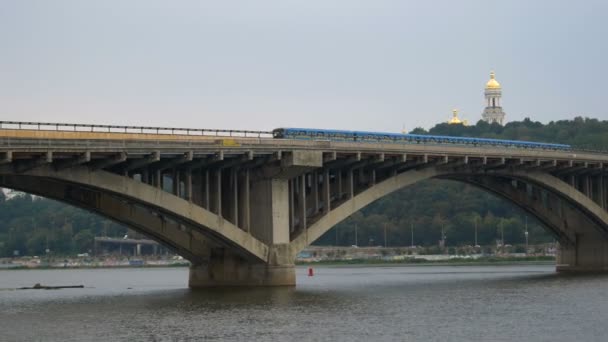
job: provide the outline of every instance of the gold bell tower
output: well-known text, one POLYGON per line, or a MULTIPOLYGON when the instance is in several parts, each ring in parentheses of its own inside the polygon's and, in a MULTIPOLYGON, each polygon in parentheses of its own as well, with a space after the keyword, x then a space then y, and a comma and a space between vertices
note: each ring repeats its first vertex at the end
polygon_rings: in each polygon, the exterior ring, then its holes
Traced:
POLYGON ((501 106, 502 89, 500 84, 495 78, 495 73, 492 71, 490 74, 490 80, 486 84, 484 94, 485 96, 486 106, 482 114, 482 119, 489 123, 497 123, 501 125, 504 125, 505 114, 501 106))

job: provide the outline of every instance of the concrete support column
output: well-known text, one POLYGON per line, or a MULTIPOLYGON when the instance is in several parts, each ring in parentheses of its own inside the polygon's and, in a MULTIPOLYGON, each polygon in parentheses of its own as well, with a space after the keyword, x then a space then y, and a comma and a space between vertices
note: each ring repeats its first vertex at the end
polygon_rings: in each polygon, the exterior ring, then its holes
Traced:
POLYGON ((150 183, 149 178, 149 172, 147 168, 146 168, 142 170, 142 175, 141 173, 142 181, 143 183, 148 184, 150 183))
POLYGON ((324 213, 328 214, 331 209, 331 203, 330 205, 331 200, 330 189, 329 169, 325 169, 323 175, 323 180, 322 189, 323 195, 324 209, 324 213))
POLYGON ((171 189, 167 189, 167 178, 171 177, 169 176, 165 173, 166 172, 161 171, 161 189, 164 191, 170 192, 171 189))
POLYGON ((239 221, 238 213, 239 209, 238 190, 238 180, 237 173, 235 168, 231 168, 231 173, 232 201, 232 221, 234 224, 238 226, 238 219, 239 221))
POLYGON ((162 189, 162 174, 161 170, 155 170, 154 175, 154 180, 155 184, 154 184, 156 188, 162 189))
POLYGON ((203 195, 202 186, 202 175, 200 171, 196 170, 189 169, 190 174, 192 179, 191 184, 191 194, 192 202, 197 205, 203 208, 203 204, 202 193, 203 195))
POLYGON ((253 199, 251 202, 251 234, 255 237, 268 245, 287 244, 290 242, 290 228, 289 205, 290 201, 289 180, 283 179, 269 179, 252 183, 251 195, 253 199))
POLYGON ((337 200, 339 201, 342 199, 344 191, 343 190, 343 183, 342 170, 337 170, 336 174, 337 184, 337 200))
POLYGON ((172 172, 172 193, 177 196, 180 197, 180 172, 175 169, 173 169, 172 172))
POLYGON ((241 213, 240 218, 241 222, 240 225, 243 230, 250 232, 250 172, 247 168, 243 173, 241 185, 239 192, 240 202, 241 213))
POLYGON ((191 201, 192 201, 192 170, 186 170, 185 173, 185 196, 186 200, 191 201))
POLYGON ((592 191, 594 196, 594 200, 599 206, 603 208, 603 189, 601 175, 597 176, 595 176, 592 182, 592 187, 593 187, 592 191))
POLYGON ((299 201, 300 208, 299 209, 300 215, 299 220, 300 224, 300 228, 304 231, 307 227, 306 218, 307 220, 306 195, 306 175, 302 175, 301 178, 300 184, 299 201))
POLYGON ((350 199, 354 197, 354 176, 352 168, 347 171, 347 198, 350 199))
POLYGON ((314 211, 313 215, 316 215, 319 211, 319 195, 318 191, 319 179, 318 174, 317 172, 313 172, 312 177, 312 183, 311 194, 313 198, 313 209, 314 211))
POLYGON ((251 186, 250 173, 249 169, 246 170, 245 187, 245 192, 244 196, 245 200, 245 223, 246 231, 250 233, 251 223, 251 213, 250 209, 251 205, 250 188, 251 186))
POLYGON ((215 213, 221 217, 222 217, 222 184, 221 186, 222 180, 222 171, 223 170, 220 169, 216 170, 215 178, 216 184, 216 185, 214 193, 215 203, 215 213))
POLYGON ((292 232, 294 231, 295 223, 295 210, 296 212, 295 203, 295 179, 294 181, 293 179, 288 181, 288 188, 289 205, 288 209, 289 215, 289 231, 292 232))
POLYGON ((210 210, 210 177, 209 170, 207 169, 205 170, 204 171, 203 179, 204 187, 204 200, 203 198, 204 207, 208 210, 210 210))

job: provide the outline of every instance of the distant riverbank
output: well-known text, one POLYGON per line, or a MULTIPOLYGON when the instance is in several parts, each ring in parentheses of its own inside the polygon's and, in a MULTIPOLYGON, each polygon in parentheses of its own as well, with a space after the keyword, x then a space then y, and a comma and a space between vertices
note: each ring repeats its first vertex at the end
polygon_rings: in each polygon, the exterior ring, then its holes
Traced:
POLYGON ((182 258, 173 257, 160 259, 161 258, 128 258, 106 257, 95 258, 67 257, 64 258, 60 257, 50 259, 34 257, 9 258, 0 259, 0 270, 24 270, 35 269, 39 270, 50 269, 87 269, 138 268, 186 267, 191 264, 182 258))
POLYGON ((191 265, 188 263, 181 263, 179 264, 155 265, 90 265, 68 266, 49 265, 33 266, 13 265, 9 266, 3 265, 5 267, 0 267, 0 271, 9 270, 37 270, 60 269, 112 269, 135 268, 169 268, 188 267, 191 265))
POLYGON ((408 258, 401 260, 365 259, 333 260, 305 261, 297 261, 295 265, 321 265, 333 266, 346 265, 409 265, 413 266, 418 265, 430 266, 434 265, 439 266, 480 265, 519 265, 523 264, 536 265, 550 265, 555 263, 555 257, 551 256, 508 257, 504 257, 488 256, 489 257, 467 258, 453 258, 441 260, 430 260, 422 258, 408 258))
MULTIPOLYGON (((430 255, 428 259, 423 256, 418 256, 399 259, 363 258, 304 260, 296 260, 296 265, 311 266, 332 266, 349 265, 347 266, 393 265, 416 266, 416 265, 433 266, 457 266, 461 265, 465 266, 502 265, 550 265, 555 263, 555 256, 487 256, 439 258, 430 255)), ((177 262, 157 262, 121 263, 114 264, 101 262, 93 263, 66 264, 56 263, 25 264, 15 263, 4 263, 0 264, 0 271, 5 270, 28 270, 61 269, 109 269, 132 268, 160 268, 189 267, 190 263, 184 260, 177 262)))

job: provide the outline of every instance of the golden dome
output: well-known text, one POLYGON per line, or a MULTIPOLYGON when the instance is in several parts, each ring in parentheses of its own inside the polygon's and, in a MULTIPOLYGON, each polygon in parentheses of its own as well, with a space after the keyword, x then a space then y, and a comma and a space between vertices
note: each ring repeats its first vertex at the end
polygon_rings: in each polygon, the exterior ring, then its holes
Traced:
POLYGON ((454 109, 453 112, 453 116, 448 122, 448 124, 463 124, 463 120, 462 122, 458 117, 458 110, 454 109))
POLYGON ((500 83, 495 80, 495 73, 492 71, 490 74, 490 79, 487 83, 486 85, 486 89, 500 89, 501 87, 500 83))

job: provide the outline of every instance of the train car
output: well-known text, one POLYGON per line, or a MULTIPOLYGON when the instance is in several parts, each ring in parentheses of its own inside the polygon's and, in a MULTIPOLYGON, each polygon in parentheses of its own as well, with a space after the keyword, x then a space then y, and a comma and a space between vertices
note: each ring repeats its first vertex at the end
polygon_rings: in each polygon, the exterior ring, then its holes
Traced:
POLYGON ((273 130, 273 137, 279 139, 293 139, 318 140, 368 142, 431 144, 449 144, 483 146, 494 146, 510 148, 542 149, 557 150, 570 150, 572 146, 565 144, 560 144, 524 141, 486 138, 463 137, 391 133, 359 131, 335 130, 327 130, 304 128, 278 128, 273 130))

